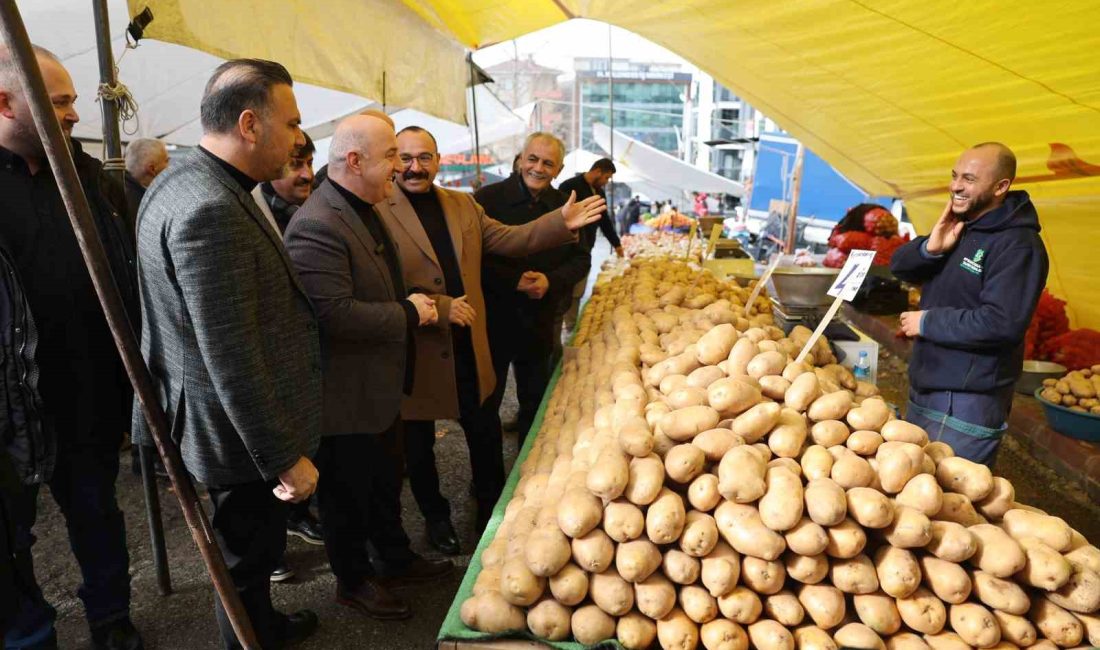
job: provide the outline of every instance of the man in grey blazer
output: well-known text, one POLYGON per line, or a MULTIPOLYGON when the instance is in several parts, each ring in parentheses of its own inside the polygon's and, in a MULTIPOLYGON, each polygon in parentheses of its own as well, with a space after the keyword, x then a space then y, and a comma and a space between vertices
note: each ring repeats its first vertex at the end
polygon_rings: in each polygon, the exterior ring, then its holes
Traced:
POLYGON ((412 390, 413 330, 437 322, 436 303, 422 292, 405 290, 399 255, 390 233, 371 205, 387 198, 397 162, 396 139, 392 125, 373 115, 357 115, 340 122, 330 143, 328 176, 296 214, 285 234, 286 247, 320 319, 324 358, 324 402, 322 436, 317 462, 322 476, 318 489, 318 503, 330 565, 337 580, 337 601, 376 619, 400 619, 411 615, 408 605, 390 591, 377 575, 383 572, 393 580, 430 581, 450 572, 452 564, 445 560, 426 560, 413 553, 401 522, 401 425, 399 413, 403 396, 412 390), (374 546, 385 566, 376 571, 367 552, 368 541, 374 546))
MULTIPOLYGON (((309 458, 316 452, 321 424, 321 361, 316 320, 308 298, 275 230, 249 194, 257 182, 279 178, 294 149, 304 143, 291 77, 280 64, 258 60, 233 60, 220 65, 207 83, 201 103, 202 138, 198 147, 152 183, 138 214, 138 270, 142 303, 142 351, 160 394, 187 469, 208 487, 213 505, 212 526, 236 586, 263 649, 280 648, 310 636, 317 626, 317 616, 306 609, 288 616, 273 610, 269 576, 285 550, 287 504, 308 498, 316 486, 317 472, 309 458)), ((225 648, 240 647, 219 600, 215 599, 217 618, 225 648)), ((133 427, 137 435, 147 435, 140 407, 135 403, 133 427)))

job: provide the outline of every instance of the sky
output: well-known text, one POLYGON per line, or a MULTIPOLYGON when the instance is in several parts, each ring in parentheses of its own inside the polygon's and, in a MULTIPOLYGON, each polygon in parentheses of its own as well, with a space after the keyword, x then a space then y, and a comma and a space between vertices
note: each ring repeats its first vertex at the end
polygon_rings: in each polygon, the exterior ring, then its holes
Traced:
MULTIPOLYGON (((520 37, 514 40, 501 43, 485 48, 474 53, 475 62, 484 68, 514 58, 518 49, 519 59, 532 54, 536 63, 566 72, 572 70, 574 57, 606 57, 608 53, 608 24, 586 19, 573 19, 520 37)), ((681 63, 687 71, 691 66, 683 59, 665 48, 627 30, 611 25, 611 47, 616 58, 627 58, 644 61, 681 63)))

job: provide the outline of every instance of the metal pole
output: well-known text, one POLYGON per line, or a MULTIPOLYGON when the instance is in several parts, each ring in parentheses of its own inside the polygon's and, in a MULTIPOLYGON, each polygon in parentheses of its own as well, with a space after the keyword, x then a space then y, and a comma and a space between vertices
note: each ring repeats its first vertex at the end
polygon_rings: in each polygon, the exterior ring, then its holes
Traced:
POLYGON ((477 113, 477 100, 476 96, 477 78, 477 74, 472 59, 472 55, 468 55, 468 62, 471 81, 470 88, 473 118, 474 138, 474 149, 475 177, 474 182, 470 184, 477 190, 481 184, 480 149, 479 132, 479 127, 477 113))
MULTIPOLYGON (((613 65, 612 42, 612 26, 608 23, 608 74, 609 96, 609 123, 610 133, 609 156, 614 162, 614 96, 613 65)), ((613 216, 614 196, 614 183, 609 181, 606 192, 607 210, 609 216, 613 216)))
MULTIPOLYGON (((143 478, 142 482, 154 569, 161 595, 170 595, 172 591, 170 571, 168 564, 157 484, 154 475, 153 458, 149 449, 139 444, 139 460, 143 478)), ((111 43, 107 0, 93 0, 93 8, 101 84, 113 88, 118 84, 111 43)), ((117 101, 100 96, 103 127, 103 136, 108 158, 118 161, 122 156, 119 122, 119 111, 117 101)), ((122 187, 124 182, 124 170, 117 163, 104 168, 122 187)))
POLYGON ((137 398, 141 404, 152 435, 174 487, 186 520, 239 640, 246 650, 260 647, 231 578, 192 483, 183 466, 178 450, 171 442, 166 414, 161 407, 113 278, 87 199, 83 192, 68 146, 52 108, 45 84, 23 22, 14 0, 0 0, 0 29, 26 95, 27 104, 35 123, 99 300, 137 398))
POLYGON ((804 156, 804 145, 800 142, 798 145, 792 181, 792 194, 786 241, 786 252, 789 254, 793 253, 796 245, 796 232, 798 208, 803 170, 804 156))

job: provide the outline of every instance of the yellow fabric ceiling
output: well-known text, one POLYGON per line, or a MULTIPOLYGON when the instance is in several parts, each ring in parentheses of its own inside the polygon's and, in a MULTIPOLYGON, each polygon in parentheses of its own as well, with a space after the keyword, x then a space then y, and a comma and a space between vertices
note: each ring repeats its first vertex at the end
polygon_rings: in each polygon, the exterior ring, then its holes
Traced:
MULTIPOLYGON (((1054 293, 1068 300, 1076 325, 1100 328, 1100 272, 1100 231, 1094 220, 1100 218, 1100 43, 1100 2, 1085 0, 1007 3, 995 0, 787 0, 349 0, 228 3, 214 0, 130 0, 131 10, 146 4, 208 16, 200 30, 190 20, 153 27, 151 36, 220 53, 239 55, 232 43, 254 41, 256 22, 226 19, 225 7, 240 5, 275 24, 306 21, 314 28, 292 41, 289 51, 326 50, 305 60, 332 64, 308 81, 370 95, 369 85, 342 78, 347 69, 328 48, 357 49, 360 62, 386 56, 370 38, 350 38, 366 15, 392 32, 407 29, 410 21, 393 7, 400 4, 423 23, 415 35, 428 44, 435 33, 469 48, 485 47, 573 17, 597 19, 628 29, 678 53, 750 102, 870 193, 905 197, 918 230, 926 231, 943 208, 951 166, 962 149, 977 142, 996 139, 1009 145, 1020 159, 1018 189, 1027 189, 1036 201, 1052 263, 1049 285, 1054 293)), ((420 77, 393 76, 394 93, 401 84, 424 90, 423 75, 451 84, 465 75, 449 65, 454 54, 446 49, 425 49, 413 68, 420 77)), ((446 118, 456 111, 415 100, 410 104, 446 118)), ((265 53, 285 61, 287 39, 279 39, 265 53)))

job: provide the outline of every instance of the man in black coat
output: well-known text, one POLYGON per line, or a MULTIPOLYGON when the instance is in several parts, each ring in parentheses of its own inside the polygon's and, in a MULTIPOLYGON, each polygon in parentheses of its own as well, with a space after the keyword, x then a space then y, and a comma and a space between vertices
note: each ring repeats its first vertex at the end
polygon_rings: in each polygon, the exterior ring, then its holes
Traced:
MULTIPOLYGON (((57 452, 53 473, 24 476, 23 489, 13 506, 13 556, 23 589, 15 618, 4 639, 8 647, 49 647, 57 642, 54 629, 55 611, 44 598, 35 580, 31 550, 39 487, 46 482, 67 523, 71 547, 81 567, 83 581, 79 589, 95 648, 141 648, 143 640, 130 622, 130 581, 124 522, 114 494, 122 435, 127 429, 131 389, 85 264, 8 52, 0 52, 0 232, 16 265, 38 333, 37 360, 40 372, 39 389, 46 414, 55 424, 57 452)), ((125 228, 125 200, 120 186, 108 180, 100 165, 72 140, 73 158, 123 303, 136 323, 137 301, 132 249, 125 228)), ((79 119, 73 105, 76 95, 71 78, 55 55, 36 47, 37 59, 62 130, 69 135, 79 119)))
MULTIPOLYGON (((520 408, 517 423, 520 445, 531 426, 550 378, 555 337, 560 338, 560 330, 554 331, 555 320, 562 305, 571 297, 573 286, 585 277, 590 263, 590 252, 577 242, 519 258, 507 258, 491 254, 484 255, 482 262, 482 286, 486 303, 488 335, 495 373, 498 378, 496 389, 487 402, 488 409, 497 413, 503 395, 509 365, 514 367, 520 408)), ((551 133, 537 132, 528 137, 518 163, 519 171, 502 181, 482 187, 475 194, 475 198, 489 216, 507 225, 523 225, 563 206, 568 198, 551 186, 551 182, 561 171, 565 153, 564 144, 551 133)))
POLYGON ((150 138, 142 138, 131 141, 127 146, 125 156, 125 186, 128 228, 131 237, 136 230, 136 218, 140 204, 148 187, 157 176, 166 169, 169 163, 169 156, 164 142, 150 138))

